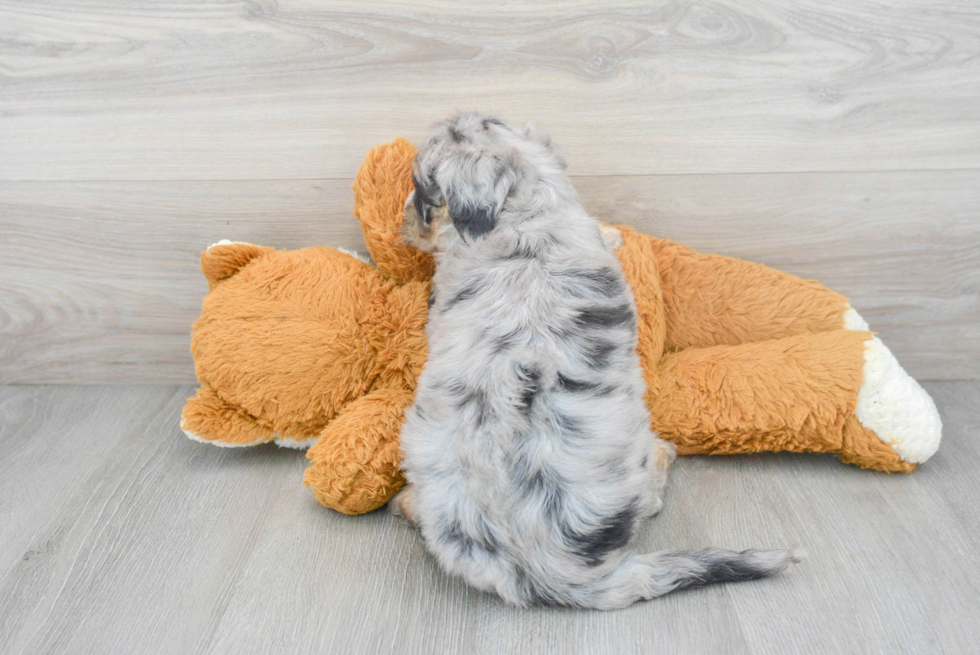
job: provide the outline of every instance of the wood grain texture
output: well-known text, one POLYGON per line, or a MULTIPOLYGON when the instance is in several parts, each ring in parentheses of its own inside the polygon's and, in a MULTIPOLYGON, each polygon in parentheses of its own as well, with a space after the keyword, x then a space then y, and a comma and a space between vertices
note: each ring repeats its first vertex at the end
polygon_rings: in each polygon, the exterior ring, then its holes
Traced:
POLYGON ((0 183, 0 240, 6 252, 0 263, 0 382, 193 382, 189 334, 207 287, 199 266, 200 252, 223 238, 293 248, 324 243, 364 250, 360 228, 351 215, 352 193, 348 182, 249 182, 234 183, 188 182, 148 183, 0 183))
MULTIPOLYGON (((351 215, 352 194, 347 181, 0 183, 0 239, 5 251, 0 268, 0 383, 191 382, 195 379, 189 351, 189 331, 207 287, 198 267, 199 252, 222 237, 290 249, 319 243, 364 250, 360 228, 351 215)), ((980 171, 827 174, 589 177, 574 178, 586 206, 598 216, 712 252, 758 261, 807 278, 815 278, 849 297, 913 375, 927 380, 980 377, 980 171)))
POLYGON ((431 122, 458 108, 494 109, 513 120, 537 120, 563 145, 576 175, 947 169, 980 167, 980 6, 967 0, 933 3, 899 0, 733 2, 658 1, 505 3, 316 2, 309 0, 161 3, 150 0, 6 0, 0 14, 0 180, 350 179, 367 148, 398 135, 419 140, 431 122))
POLYGON ((973 563, 980 544, 976 507, 980 494, 975 473, 980 461, 974 438, 980 422, 980 382, 928 382, 946 423, 945 442, 937 454, 912 475, 882 475, 845 466, 828 456, 780 455, 678 459, 664 511, 639 534, 637 549, 801 545, 809 552, 804 563, 773 579, 679 593, 613 613, 512 608, 441 573, 412 529, 382 511, 353 519, 319 507, 300 483, 305 460, 301 453, 267 447, 245 450, 220 449, 186 440, 177 429, 180 406, 192 387, 0 387, 0 649, 5 653, 90 652, 171 652, 474 653, 553 652, 570 653, 817 653, 972 652, 980 636, 980 575, 973 563))

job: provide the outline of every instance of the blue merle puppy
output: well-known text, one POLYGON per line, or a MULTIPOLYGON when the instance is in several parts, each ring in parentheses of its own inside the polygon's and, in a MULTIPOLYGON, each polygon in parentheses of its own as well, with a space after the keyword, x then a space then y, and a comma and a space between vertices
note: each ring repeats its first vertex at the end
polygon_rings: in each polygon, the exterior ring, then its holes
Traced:
POLYGON ((718 582, 753 579, 782 570, 799 557, 787 550, 750 550, 739 553, 712 548, 686 552, 629 553, 627 547, 640 521, 657 514, 675 448, 651 432, 644 402, 645 386, 638 357, 635 304, 610 244, 614 239, 582 208, 557 147, 531 126, 519 129, 490 116, 468 112, 440 124, 413 164, 415 190, 405 206, 405 240, 435 254, 434 295, 427 325, 429 355, 401 436, 407 487, 391 502, 391 510, 416 524, 430 550, 446 570, 517 605, 541 604, 612 610, 671 592, 718 582))

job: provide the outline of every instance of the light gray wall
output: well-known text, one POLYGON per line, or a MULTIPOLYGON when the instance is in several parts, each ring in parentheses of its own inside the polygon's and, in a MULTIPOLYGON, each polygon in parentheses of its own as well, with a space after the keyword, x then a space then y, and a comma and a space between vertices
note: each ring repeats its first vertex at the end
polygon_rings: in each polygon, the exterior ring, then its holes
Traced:
POLYGON ((367 149, 399 135, 419 141, 430 123, 457 108, 491 109, 512 120, 534 119, 564 148, 585 203, 602 217, 709 251, 751 259, 821 281, 848 296, 913 375, 923 378, 977 378, 980 372, 980 10, 974 2, 946 3, 942 12, 929 3, 811 2, 553 2, 522 5, 379 3, 285 0, 277 2, 170 4, 144 0, 36 1, 0 5, 5 46, 0 53, 0 383, 193 382, 188 333, 207 287, 198 269, 198 252, 221 237, 284 247, 320 244, 361 247, 349 185, 367 149))

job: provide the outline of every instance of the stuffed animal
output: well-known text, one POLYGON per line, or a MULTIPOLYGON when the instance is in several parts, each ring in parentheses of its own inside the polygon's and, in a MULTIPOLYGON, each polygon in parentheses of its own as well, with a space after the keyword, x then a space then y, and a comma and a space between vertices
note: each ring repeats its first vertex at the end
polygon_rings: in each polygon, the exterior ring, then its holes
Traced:
MULTIPOLYGON (((425 322, 433 264, 430 257, 402 243, 399 234, 404 202, 410 190, 414 147, 403 139, 371 150, 355 181, 355 214, 360 221, 374 264, 328 246, 285 251, 243 243, 220 242, 202 254, 202 267, 210 289, 193 329, 192 348, 200 388, 183 409, 181 427, 190 438, 222 446, 248 446, 273 441, 282 446, 311 447, 305 481, 322 504, 348 514, 362 514, 384 505, 404 483, 399 468, 398 434, 426 358, 425 322)), ((910 472, 938 449, 942 424, 932 399, 904 370, 844 297, 818 284, 761 265, 699 252, 620 226, 616 252, 637 300, 640 351, 653 430, 676 445, 679 454, 728 454, 779 451, 835 453, 842 461, 878 471, 910 472)))

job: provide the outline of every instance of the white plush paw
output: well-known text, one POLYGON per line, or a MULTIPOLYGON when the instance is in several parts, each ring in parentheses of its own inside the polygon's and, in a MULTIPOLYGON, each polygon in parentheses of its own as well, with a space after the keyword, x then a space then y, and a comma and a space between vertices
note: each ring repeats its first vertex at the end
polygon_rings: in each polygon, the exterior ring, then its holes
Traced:
POLYGON ((910 376, 906 373, 892 353, 878 338, 874 337, 866 342, 862 384, 859 390, 856 411, 857 418, 864 427, 873 431, 906 462, 921 463, 933 455, 939 447, 942 427, 940 416, 934 402, 927 392, 910 376))
POLYGON ((315 443, 316 437, 308 437, 307 439, 299 440, 286 437, 277 436, 274 440, 277 446, 281 447, 301 450, 305 450, 311 447, 315 443))
POLYGON ((264 439, 260 437, 254 441, 249 443, 232 443, 206 439, 188 430, 184 429, 182 424, 181 428, 184 434, 191 440, 219 447, 229 448, 233 448, 254 446, 263 443, 264 439))
POLYGON ((356 251, 349 250, 341 247, 335 247, 335 249, 341 252, 349 255, 363 262, 371 264, 370 258, 365 255, 360 253, 356 251))

